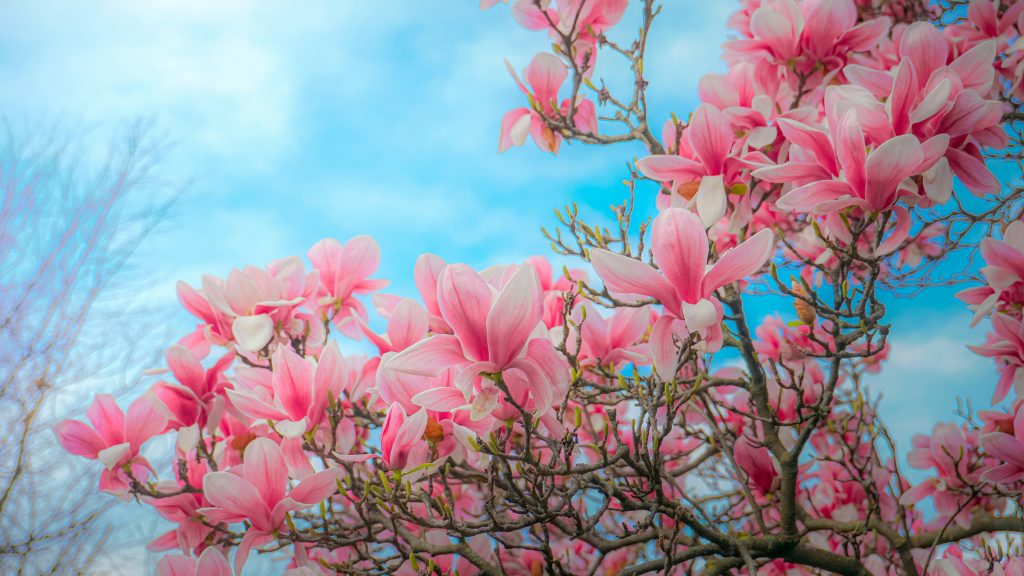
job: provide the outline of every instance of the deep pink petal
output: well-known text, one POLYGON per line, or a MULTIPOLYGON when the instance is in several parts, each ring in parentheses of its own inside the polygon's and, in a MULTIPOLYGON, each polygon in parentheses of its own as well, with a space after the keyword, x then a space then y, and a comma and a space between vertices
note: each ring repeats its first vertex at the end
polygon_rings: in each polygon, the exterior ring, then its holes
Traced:
POLYGON ((125 442, 125 417, 113 396, 109 394, 97 394, 93 402, 87 410, 86 415, 97 432, 103 439, 108 446, 119 444, 125 442))
POLYGON ((946 154, 953 172, 972 193, 979 196, 998 193, 1001 187, 998 181, 987 167, 983 161, 968 153, 961 150, 950 148, 946 154))
POLYGON ((162 432, 168 423, 168 415, 166 410, 153 394, 147 393, 132 402, 127 411, 125 426, 125 440, 132 444, 133 449, 138 450, 139 447, 153 436, 162 432))
POLYGON ((104 449, 108 446, 94 429, 79 421, 73 420, 63 420, 55 425, 53 429, 61 446, 70 453, 92 459, 96 459, 99 451, 104 449))
POLYGON ((785 137, 793 143, 810 152, 816 157, 823 167, 832 174, 837 175, 838 171, 832 143, 827 132, 819 128, 813 127, 789 118, 779 118, 778 125, 785 137))

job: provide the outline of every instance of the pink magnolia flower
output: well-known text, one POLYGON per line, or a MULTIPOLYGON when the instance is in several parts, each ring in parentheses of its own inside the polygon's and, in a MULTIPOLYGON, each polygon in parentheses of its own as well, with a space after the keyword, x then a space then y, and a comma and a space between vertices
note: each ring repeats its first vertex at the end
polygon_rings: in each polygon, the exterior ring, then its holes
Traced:
POLYGON ((202 328, 218 345, 233 340, 245 351, 256 352, 270 344, 278 330, 288 333, 293 332, 293 322, 299 320, 302 325, 301 334, 308 322, 301 322, 298 307, 313 295, 318 285, 317 272, 306 273, 302 262, 297 256, 271 262, 266 269, 253 266, 231 272, 226 280, 210 276, 203 276, 202 293, 183 283, 178 284, 179 298, 188 310, 207 324, 202 328))
POLYGON ((971 305, 975 313, 971 326, 976 325, 982 318, 997 309, 1013 308, 1015 304, 1024 304, 1024 299, 1020 299, 1021 292, 1024 288, 1024 221, 1016 220, 1008 225, 1004 231, 1002 240, 988 237, 981 241, 981 253, 986 265, 980 270, 988 286, 967 289, 958 293, 957 297, 971 305))
POLYGON ((243 463, 225 472, 211 472, 204 477, 203 493, 212 506, 198 510, 210 521, 216 523, 237 523, 246 520, 252 523, 239 545, 235 560, 235 569, 240 573, 252 548, 268 541, 273 531, 287 530, 284 517, 291 512, 311 507, 336 493, 337 469, 329 469, 310 475, 288 491, 288 468, 280 448, 269 438, 255 438, 245 449, 243 463))
POLYGON ((219 421, 225 407, 224 391, 231 386, 224 373, 231 365, 236 355, 232 350, 222 356, 209 371, 205 369, 192 351, 180 345, 170 346, 165 355, 167 364, 176 382, 160 381, 152 387, 152 391, 168 409, 173 419, 172 424, 174 428, 196 424, 214 429, 219 425, 219 421))
POLYGON ((377 347, 381 354, 389 352, 399 352, 418 342, 427 336, 430 326, 430 317, 427 311, 415 301, 408 299, 402 298, 397 300, 387 311, 388 324, 386 334, 377 334, 361 319, 355 319, 366 337, 377 347))
POLYGON ((780 210, 823 214, 834 212, 856 205, 866 211, 877 212, 891 208, 899 197, 904 179, 923 173, 938 161, 947 148, 948 136, 936 136, 922 144, 916 136, 907 134, 890 138, 868 154, 863 133, 854 110, 848 110, 833 128, 833 133, 792 120, 783 118, 778 121, 783 134, 811 158, 755 170, 752 175, 769 182, 785 182, 795 179, 812 182, 798 187, 783 195, 776 203, 780 210))
MULTIPOLYGON (((652 361, 650 347, 644 340, 652 321, 652 312, 645 307, 639 308, 632 307, 615 309, 611 316, 606 318, 591 303, 585 303, 576 309, 575 315, 577 324, 582 323, 581 343, 579 357, 581 364, 593 366, 599 363, 603 366, 610 366, 617 369, 626 364, 646 365, 652 361)), ((576 331, 575 327, 568 336, 567 346, 575 347, 576 331)))
POLYGON ((998 484, 1008 485, 1024 480, 1024 410, 1018 402, 1014 416, 1008 423, 1009 432, 999 430, 986 433, 981 436, 981 448, 990 456, 1000 461, 999 465, 990 468, 981 474, 981 480, 998 484))
POLYGON ((167 555, 159 560, 156 567, 157 576, 234 576, 234 572, 231 568, 226 557, 218 549, 210 547, 203 551, 198 559, 178 554, 167 555))
POLYGON ((800 60, 799 69, 809 71, 819 62, 835 67, 842 64, 848 54, 870 50, 888 30, 891 23, 888 18, 878 18, 858 24, 857 8, 852 0, 807 0, 801 3, 791 0, 767 0, 751 13, 747 30, 748 38, 726 42, 726 52, 756 62, 763 58, 779 65, 795 60, 800 60))
POLYGON ((999 314, 991 318, 994 333, 990 337, 989 342, 984 345, 967 347, 979 355, 996 359, 999 365, 1000 375, 992 401, 994 405, 1003 400, 1012 388, 1016 391, 1018 396, 1024 396, 1024 323, 1021 319, 999 314))
MULTIPOLYGON (((227 394, 233 406, 252 418, 274 420, 276 431, 288 438, 296 438, 309 431, 315 430, 324 419, 329 394, 337 398, 341 395, 342 375, 344 361, 336 342, 324 348, 318 362, 314 363, 298 355, 289 346, 281 346, 276 349, 271 358, 273 366, 269 388, 258 382, 246 389, 241 388, 228 390, 227 394)), ((248 383, 242 378, 240 384, 248 383)))
MULTIPOLYGON (((572 107, 568 98, 558 107, 558 93, 568 74, 567 67, 557 56, 541 52, 534 57, 522 74, 532 91, 526 87, 506 61, 506 65, 519 87, 530 100, 530 107, 517 108, 506 113, 502 120, 499 144, 499 153, 513 146, 522 146, 529 134, 535 143, 542 151, 557 153, 563 137, 547 126, 544 117, 568 116, 572 107)), ((597 132, 596 111, 592 102, 581 97, 575 104, 574 123, 582 132, 597 132)))
POLYGON ((702 221, 690 211, 679 208, 667 208, 655 219, 652 230, 652 254, 661 271, 657 271, 638 260, 600 249, 591 250, 591 258, 597 273, 610 291, 654 298, 663 305, 666 312, 658 321, 651 336, 656 365, 663 377, 672 378, 669 362, 674 366, 674 346, 671 341, 673 332, 686 334, 718 328, 720 334, 721 305, 712 296, 716 290, 755 272, 768 260, 773 251, 774 235, 770 230, 762 230, 736 247, 724 253, 714 265, 708 268, 709 242, 702 221))
POLYGON ((596 53, 596 36, 611 28, 620 20, 628 4, 628 0, 556 0, 553 7, 550 0, 544 0, 538 4, 537 0, 514 0, 511 6, 512 17, 523 27, 530 30, 549 30, 552 41, 558 41, 561 33, 575 37, 574 48, 577 63, 586 69, 588 75, 592 72, 596 53))
POLYGON ((455 335, 434 335, 385 360, 381 367, 409 374, 436 377, 449 368, 456 369, 454 386, 431 389, 417 394, 412 401, 425 408, 442 412, 469 409, 474 420, 479 420, 490 414, 499 404, 502 392, 488 379, 482 379, 479 374, 501 374, 505 384, 521 406, 531 406, 534 413, 554 426, 549 412, 556 395, 563 395, 568 384, 568 365, 554 349, 541 320, 541 296, 539 283, 532 266, 521 266, 508 270, 494 286, 466 265, 456 264, 444 268, 438 283, 438 305, 444 319, 452 328, 455 335))
POLYGON ((110 394, 97 394, 86 415, 93 427, 76 420, 64 420, 54 425, 54 431, 61 446, 70 453, 99 461, 106 466, 100 477, 100 490, 119 495, 126 495, 130 486, 129 469, 137 480, 143 481, 152 467, 146 459, 140 455, 140 448, 147 440, 164 431, 168 421, 166 410, 152 394, 145 394, 131 403, 125 415, 110 394))
POLYGON ((648 156, 637 160, 637 169, 649 178, 661 182, 668 182, 674 199, 677 194, 688 201, 687 206, 697 212, 706 229, 714 224, 725 215, 728 204, 725 184, 733 182, 741 169, 748 166, 733 154, 736 138, 728 118, 715 106, 705 103, 697 107, 679 141, 678 154, 648 156))
POLYGON ((347 323, 353 315, 366 319, 366 307, 353 296, 380 290, 390 283, 386 280, 368 278, 379 268, 380 250, 375 240, 368 236, 356 236, 343 245, 336 240, 328 238, 317 242, 309 251, 307 255, 314 268, 319 272, 319 285, 316 291, 317 303, 329 316, 337 327, 350 337, 357 337, 359 332, 358 328, 347 323))
POLYGON ((543 311, 543 322, 549 329, 562 324, 563 294, 573 289, 577 281, 587 281, 587 273, 580 269, 567 269, 569 279, 560 271, 554 271, 548 259, 542 256, 532 256, 527 259, 527 265, 532 266, 537 275, 543 295, 542 307, 543 311))
POLYGON ((378 388, 382 398, 390 404, 381 432, 382 453, 385 464, 394 469, 407 470, 428 463, 432 459, 437 462, 450 457, 457 462, 476 461, 477 454, 469 439, 484 435, 492 430, 497 421, 491 417, 473 420, 469 411, 463 410, 445 411, 423 408, 416 403, 419 394, 430 390, 443 389, 460 393, 452 381, 453 370, 445 370, 438 378, 390 371, 385 367, 378 379, 378 388))
POLYGON ((900 499, 901 505, 914 504, 928 496, 932 497, 938 517, 935 522, 941 525, 955 515, 954 521, 963 526, 969 525, 972 509, 992 509, 997 503, 988 497, 976 496, 974 506, 964 506, 968 489, 978 484, 982 472, 996 463, 993 459, 982 456, 979 451, 979 432, 949 423, 937 423, 931 436, 917 434, 912 439, 913 449, 907 454, 907 461, 912 467, 923 470, 934 469, 935 476, 925 480, 905 492, 900 499))
POLYGON ((153 508, 162 518, 176 524, 175 528, 157 537, 147 545, 147 549, 155 551, 178 549, 188 552, 199 553, 206 547, 207 537, 215 530, 205 524, 199 509, 210 505, 201 492, 205 475, 210 471, 205 461, 196 457, 196 448, 199 442, 198 430, 195 426, 179 429, 176 451, 177 461, 184 462, 185 470, 184 480, 175 476, 175 480, 165 480, 158 483, 155 488, 159 493, 174 495, 159 497, 142 496, 142 501, 153 508), (199 493, 181 490, 186 486, 186 480, 189 486, 199 489, 199 493))

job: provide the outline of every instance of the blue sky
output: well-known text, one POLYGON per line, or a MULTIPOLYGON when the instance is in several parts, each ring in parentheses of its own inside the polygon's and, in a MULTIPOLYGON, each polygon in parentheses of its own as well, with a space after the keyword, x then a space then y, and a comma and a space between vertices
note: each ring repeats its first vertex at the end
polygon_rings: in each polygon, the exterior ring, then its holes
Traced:
MULTIPOLYGON (((128 274, 147 287, 139 296, 187 328, 189 317, 174 310, 174 281, 198 282, 201 273, 225 274, 231 268, 304 252, 319 238, 372 234, 384 252, 380 275, 392 279, 394 291, 412 296, 412 264, 425 250, 479 267, 550 251, 538 228, 553 225, 552 209, 574 200, 595 216, 623 194, 624 162, 642 153, 640 148, 565 146, 556 159, 529 146, 497 155, 498 127, 502 113, 523 103, 502 62, 506 58, 519 70, 548 45, 546 36, 517 28, 503 6, 481 13, 473 0, 362 2, 253 3, 163 0, 147 2, 8 2, 0 25, 0 111, 17 125, 59 116, 101 131, 134 118, 152 116, 176 144, 165 166, 168 178, 193 181, 168 220, 139 250, 128 274)), ((935 290, 915 299, 894 301, 889 309, 896 327, 890 367, 874 384, 886 397, 885 411, 904 447, 914 431, 927 431, 937 419, 950 419, 958 394, 983 406, 995 383, 992 366, 963 349, 965 344, 982 340, 981 330, 967 330, 969 316, 947 290, 935 290)), ((725 68, 718 56, 732 2, 685 1, 667 5, 652 37, 646 69, 651 80, 651 109, 657 125, 672 111, 683 117, 694 106, 699 76, 725 68)), ((609 56, 598 71, 614 85, 624 83, 624 70, 609 56)))

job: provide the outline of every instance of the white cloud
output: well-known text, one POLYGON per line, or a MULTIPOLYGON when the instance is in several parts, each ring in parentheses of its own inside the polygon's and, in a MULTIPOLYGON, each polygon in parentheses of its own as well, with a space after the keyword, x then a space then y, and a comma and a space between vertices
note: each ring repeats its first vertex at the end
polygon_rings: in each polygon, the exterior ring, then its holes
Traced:
POLYGON ((958 398, 971 401, 975 409, 988 407, 998 376, 992 362, 971 352, 965 346, 984 340, 982 329, 970 330, 970 313, 928 314, 927 310, 908 310, 895 318, 889 359, 879 375, 870 377, 868 381, 873 391, 882 393, 881 414, 898 443, 899 451, 904 454, 909 449, 911 436, 919 433, 930 434, 935 422, 954 421, 958 398))

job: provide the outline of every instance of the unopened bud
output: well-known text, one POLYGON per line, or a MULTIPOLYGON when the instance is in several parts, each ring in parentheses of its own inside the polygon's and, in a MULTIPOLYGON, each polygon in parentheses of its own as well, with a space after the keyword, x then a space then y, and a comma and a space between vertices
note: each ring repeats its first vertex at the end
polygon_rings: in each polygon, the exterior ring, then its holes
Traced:
MULTIPOLYGON (((813 325, 816 318, 816 312, 813 306, 804 300, 797 298, 794 301, 794 307, 800 321, 808 325, 813 325)), ((791 285, 791 289, 798 297, 807 298, 807 294, 802 285, 797 280, 792 280, 791 285)))

